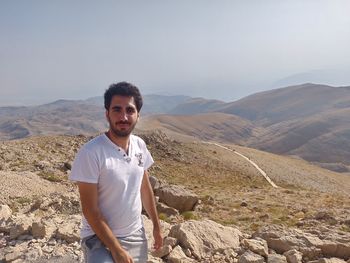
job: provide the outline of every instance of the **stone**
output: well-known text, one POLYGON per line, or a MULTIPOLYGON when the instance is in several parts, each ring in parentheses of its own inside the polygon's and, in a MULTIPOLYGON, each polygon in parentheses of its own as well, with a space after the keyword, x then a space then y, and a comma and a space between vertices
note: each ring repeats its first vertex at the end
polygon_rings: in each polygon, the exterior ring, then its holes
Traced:
POLYGON ((267 258, 267 263, 287 263, 287 260, 285 256, 284 255, 274 254, 269 254, 267 258))
POLYGON ((15 239, 21 235, 29 233, 32 224, 33 218, 32 216, 21 215, 13 220, 13 224, 9 231, 10 239, 15 239))
POLYGON ((5 262, 12 262, 17 259, 21 258, 22 254, 22 252, 18 249, 15 248, 12 252, 6 254, 5 257, 5 262))
POLYGON ((320 247, 324 256, 330 257, 334 257, 341 258, 346 260, 350 258, 350 244, 344 244, 331 241, 325 241, 320 247))
POLYGON ((8 205, 0 205, 0 222, 3 221, 4 221, 8 220, 11 216, 12 215, 12 211, 8 205))
POLYGON ((159 201, 164 203, 167 205, 176 209, 181 213, 185 211, 193 211, 199 199, 197 195, 182 187, 180 186, 174 185, 168 186, 162 186, 155 191, 156 195, 159 196, 159 201))
POLYGON ((31 232, 34 238, 44 238, 46 235, 46 228, 44 224, 39 221, 40 222, 33 222, 32 225, 31 232))
POLYGON ((165 237, 164 241, 164 245, 170 245, 171 247, 175 247, 177 244, 178 243, 176 238, 171 237, 167 236, 169 237, 165 237))
POLYGON ((183 251, 180 246, 176 246, 168 256, 167 258, 167 262, 170 263, 185 263, 196 262, 192 259, 187 257, 183 251))
POLYGON ((242 255, 238 258, 238 263, 264 263, 265 261, 263 257, 248 250, 242 255))
POLYGON ((160 202, 158 202, 156 207, 159 214, 162 213, 166 214, 168 216, 178 216, 179 214, 179 213, 175 208, 171 207, 168 206, 160 202))
POLYGON ((267 257, 268 253, 268 248, 267 243, 265 240, 261 239, 244 239, 242 242, 244 246, 245 247, 251 251, 264 257, 267 257))
POLYGON ((37 248, 31 249, 25 254, 25 258, 27 262, 32 262, 40 258, 43 254, 41 247, 35 247, 37 248))
POLYGON ((170 253, 171 253, 172 249, 172 246, 168 245, 163 245, 160 249, 152 251, 151 254, 154 257, 160 258, 166 256, 170 253))
POLYGON ((291 249, 293 250, 286 251, 284 254, 284 255, 286 258, 288 263, 301 263, 302 261, 302 254, 298 251, 295 249, 291 249))
POLYGON ((149 180, 152 188, 154 192, 156 190, 161 186, 159 185, 161 185, 159 180, 154 176, 149 176, 149 180))
POLYGON ((222 250, 229 248, 235 248, 239 247, 240 243, 241 232, 237 229, 230 227, 223 226, 215 222, 210 220, 198 221, 190 220, 183 223, 173 226, 170 231, 169 236, 177 239, 181 247, 185 249, 187 248, 191 251, 193 256, 198 259, 204 258, 211 255, 213 251, 222 250))
POLYGON ((159 258, 153 257, 153 256, 149 254, 148 257, 147 263, 163 263, 163 260, 159 258))
POLYGON ((61 224, 58 228, 56 233, 56 237, 66 241, 66 242, 70 243, 79 242, 80 238, 80 216, 70 216, 66 221, 65 223, 61 224))

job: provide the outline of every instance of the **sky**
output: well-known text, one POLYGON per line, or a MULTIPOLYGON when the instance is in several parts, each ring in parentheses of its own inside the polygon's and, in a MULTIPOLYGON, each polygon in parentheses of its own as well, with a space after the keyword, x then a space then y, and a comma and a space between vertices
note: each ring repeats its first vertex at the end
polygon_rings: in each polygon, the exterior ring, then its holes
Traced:
POLYGON ((120 1, 60 0, 0 0, 0 106, 36 105, 60 99, 83 99, 101 95, 110 84, 121 81, 129 81, 138 86, 143 94, 184 95, 232 101, 257 92, 299 83, 310 82, 339 86, 350 86, 350 0, 229 0, 175 0, 120 1))

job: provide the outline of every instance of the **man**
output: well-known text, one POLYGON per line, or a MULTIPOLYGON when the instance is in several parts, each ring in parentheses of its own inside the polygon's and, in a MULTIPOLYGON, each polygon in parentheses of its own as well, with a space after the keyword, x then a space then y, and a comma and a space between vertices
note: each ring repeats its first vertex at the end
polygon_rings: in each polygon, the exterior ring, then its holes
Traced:
POLYGON ((105 91, 104 98, 105 114, 110 126, 107 132, 91 140, 81 148, 76 157, 71 172, 70 179, 77 182, 79 190, 83 214, 81 235, 84 254, 87 263, 105 263, 110 262, 125 263, 138 262, 143 263, 147 261, 147 242, 141 216, 142 204, 153 223, 154 248, 159 249, 162 245, 162 239, 159 221, 155 206, 153 192, 149 181, 147 169, 153 164, 153 160, 142 139, 131 134, 139 118, 140 111, 143 103, 141 95, 137 87, 127 82, 113 84, 105 91))

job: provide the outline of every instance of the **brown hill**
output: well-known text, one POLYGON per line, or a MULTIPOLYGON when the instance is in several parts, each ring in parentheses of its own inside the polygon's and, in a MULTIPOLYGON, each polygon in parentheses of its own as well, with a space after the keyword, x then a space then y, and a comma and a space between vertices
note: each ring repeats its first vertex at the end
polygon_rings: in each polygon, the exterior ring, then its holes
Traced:
POLYGON ((189 115, 158 115, 141 118, 138 128, 142 130, 154 130, 156 129, 164 131, 173 136, 182 137, 186 136, 192 140, 195 139, 217 141, 222 142, 233 141, 238 144, 243 142, 251 138, 255 138, 259 132, 260 129, 255 127, 251 122, 231 114, 217 113, 208 113, 206 114, 200 114, 188 116, 189 115))

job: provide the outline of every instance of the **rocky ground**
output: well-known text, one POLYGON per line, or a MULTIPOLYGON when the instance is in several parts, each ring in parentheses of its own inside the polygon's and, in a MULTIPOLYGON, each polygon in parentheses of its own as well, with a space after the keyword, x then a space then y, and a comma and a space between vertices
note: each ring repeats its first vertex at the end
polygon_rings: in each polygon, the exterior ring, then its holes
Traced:
MULTIPOLYGON (((273 155, 237 146, 229 146, 237 149, 262 166, 280 188, 273 188, 247 163, 238 157, 213 146, 197 143, 183 143, 169 139, 164 134, 152 133, 143 136, 154 156, 156 163, 151 169, 152 179, 164 232, 166 245, 161 251, 150 253, 150 262, 306 262, 310 261, 325 262, 329 261, 342 262, 350 259, 350 221, 349 180, 341 176, 310 165, 303 161, 273 155)), ((78 262, 82 260, 79 242, 80 210, 77 188, 67 180, 75 153, 89 138, 84 136, 41 136, 21 140, 0 142, 0 262, 78 262)), ((144 217, 146 228, 150 236, 150 222, 144 217)))

